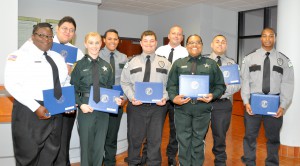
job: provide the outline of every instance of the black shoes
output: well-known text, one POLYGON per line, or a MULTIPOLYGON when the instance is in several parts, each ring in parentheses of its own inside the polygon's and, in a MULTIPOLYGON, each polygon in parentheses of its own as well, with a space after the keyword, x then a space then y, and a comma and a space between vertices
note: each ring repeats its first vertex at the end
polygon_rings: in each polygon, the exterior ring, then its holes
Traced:
POLYGON ((168 166, 176 166, 177 164, 176 159, 174 158, 168 158, 168 166))

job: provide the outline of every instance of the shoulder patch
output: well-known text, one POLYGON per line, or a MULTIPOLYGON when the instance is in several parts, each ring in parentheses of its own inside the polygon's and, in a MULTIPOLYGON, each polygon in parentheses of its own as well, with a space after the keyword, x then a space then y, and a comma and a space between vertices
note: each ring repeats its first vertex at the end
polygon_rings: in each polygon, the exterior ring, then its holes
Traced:
POLYGON ((287 59, 289 59, 286 55, 281 52, 278 52, 285 57, 287 59))
POLYGON ((9 55, 7 59, 9 61, 16 61, 16 60, 18 56, 16 55, 9 55))

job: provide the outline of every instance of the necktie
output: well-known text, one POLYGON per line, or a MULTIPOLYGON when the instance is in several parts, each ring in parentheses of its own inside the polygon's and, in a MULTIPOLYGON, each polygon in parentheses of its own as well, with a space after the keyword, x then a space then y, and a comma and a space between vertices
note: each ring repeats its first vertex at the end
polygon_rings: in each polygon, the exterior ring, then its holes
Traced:
POLYGON ((172 48, 169 54, 168 60, 171 64, 172 63, 173 55, 174 48, 172 48))
POLYGON ((270 61, 269 56, 270 52, 266 52, 266 57, 264 61, 263 75, 263 79, 262 90, 264 94, 268 94, 270 91, 270 61))
POLYGON ((92 60, 92 71, 93 87, 93 99, 97 104, 100 100, 100 96, 99 85, 99 76, 98 69, 97 60, 92 60))
POLYGON ((218 60, 217 59, 217 64, 220 66, 222 66, 221 57, 219 56, 217 56, 218 60))
POLYGON ((110 63, 112 67, 113 71, 113 78, 114 76, 113 82, 113 86, 115 83, 115 60, 113 55, 115 54, 112 52, 110 54, 110 63))
POLYGON ((197 63, 195 62, 197 62, 197 58, 192 58, 191 72, 192 75, 196 74, 197 67, 197 63))
POLYGON ((58 100, 59 100, 62 95, 62 91, 61 87, 58 73, 58 69, 55 63, 51 57, 47 55, 47 52, 44 52, 45 57, 48 62, 51 66, 53 75, 54 93, 55 98, 58 100))
POLYGON ((147 55, 146 59, 147 57, 147 59, 145 67, 145 71, 144 75, 143 82, 149 82, 150 80, 150 74, 151 68, 150 55, 147 55))

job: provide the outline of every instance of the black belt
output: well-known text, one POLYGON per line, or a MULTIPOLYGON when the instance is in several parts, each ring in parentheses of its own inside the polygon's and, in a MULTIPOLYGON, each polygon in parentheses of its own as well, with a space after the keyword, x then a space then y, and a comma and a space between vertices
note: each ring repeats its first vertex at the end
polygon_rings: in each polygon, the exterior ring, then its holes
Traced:
POLYGON ((144 103, 141 105, 146 106, 153 106, 157 104, 155 103, 144 103))
POLYGON ((223 102, 229 100, 228 98, 223 98, 219 99, 216 99, 215 102, 223 102))
POLYGON ((80 97, 90 97, 90 93, 81 92, 79 93, 78 93, 80 97))
POLYGON ((191 98, 190 103, 192 104, 196 104, 201 101, 196 100, 198 99, 196 98, 191 98))

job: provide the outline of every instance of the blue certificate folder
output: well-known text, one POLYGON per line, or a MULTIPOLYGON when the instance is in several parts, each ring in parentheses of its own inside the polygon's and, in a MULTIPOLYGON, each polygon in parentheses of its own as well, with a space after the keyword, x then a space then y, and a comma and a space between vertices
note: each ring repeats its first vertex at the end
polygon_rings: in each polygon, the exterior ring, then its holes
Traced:
POLYGON ((227 84, 240 84, 240 76, 238 68, 239 68, 237 64, 231 64, 233 65, 228 65, 220 66, 220 68, 223 74, 224 78, 224 82, 227 84))
POLYGON ((156 103, 160 101, 163 97, 163 85, 162 83, 154 82, 135 82, 135 99, 139 100, 143 103, 156 103))
POLYGON ((100 100, 97 104, 93 99, 93 87, 91 86, 89 101, 88 105, 92 107, 94 110, 98 111, 111 113, 118 114, 118 106, 115 100, 116 96, 118 99, 120 95, 120 91, 114 90, 112 89, 100 88, 100 100))
POLYGON ((76 62, 77 58, 77 54, 78 48, 77 48, 70 46, 66 45, 53 42, 53 44, 51 50, 52 50, 60 54, 65 58, 65 62, 67 63, 74 64, 76 62))
POLYGON ((112 89, 120 91, 120 96, 123 96, 124 93, 122 89, 121 85, 113 85, 113 88, 112 89))
POLYGON ((251 94, 251 102, 250 100, 252 111, 254 114, 269 115, 275 115, 278 110, 279 106, 279 95, 273 95, 255 94, 251 94))
POLYGON ((47 90, 43 90, 44 105, 47 109, 51 115, 60 114, 60 113, 69 112, 73 110, 76 110, 75 97, 75 92, 73 84, 72 86, 70 86, 62 87, 62 97, 58 101, 54 96, 54 90, 52 89, 47 90))
POLYGON ((186 97, 195 98, 202 97, 207 94, 209 93, 209 76, 207 75, 180 75, 179 78, 179 93, 180 95, 184 95, 186 97))

